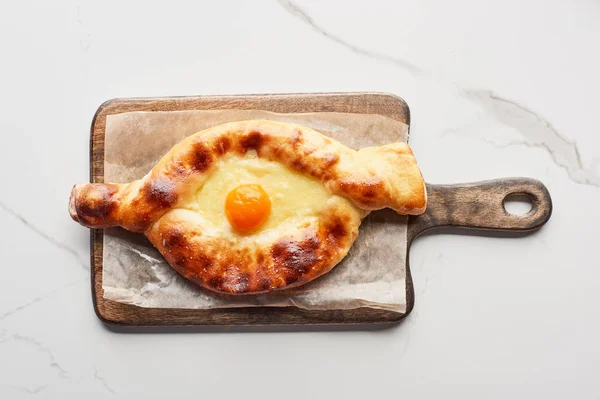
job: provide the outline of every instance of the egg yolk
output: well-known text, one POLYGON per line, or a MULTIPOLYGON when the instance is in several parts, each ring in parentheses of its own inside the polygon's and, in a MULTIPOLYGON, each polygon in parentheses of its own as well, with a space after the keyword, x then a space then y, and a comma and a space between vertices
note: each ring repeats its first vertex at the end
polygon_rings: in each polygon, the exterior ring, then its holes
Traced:
POLYGON ((225 203, 225 211, 227 218, 232 226, 237 230, 243 232, 250 232, 258 228, 265 222, 269 215, 271 210, 271 202, 267 194, 260 184, 243 184, 235 188, 227 195, 225 203))

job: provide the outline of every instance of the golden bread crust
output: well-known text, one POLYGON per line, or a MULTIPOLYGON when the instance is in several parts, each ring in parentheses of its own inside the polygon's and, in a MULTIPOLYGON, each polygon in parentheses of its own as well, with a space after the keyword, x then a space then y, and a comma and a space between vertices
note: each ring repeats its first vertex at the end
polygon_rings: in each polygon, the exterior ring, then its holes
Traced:
POLYGON ((391 208, 401 214, 421 214, 426 206, 425 185, 411 150, 405 142, 354 150, 307 127, 264 120, 252 120, 219 125, 192 135, 173 147, 143 179, 126 184, 78 184, 73 189, 69 203, 70 216, 83 225, 93 228, 117 226, 136 232, 144 232, 173 268, 187 278, 208 289, 231 294, 258 293, 301 285, 327 272, 345 256, 357 235, 361 218, 371 210, 391 208), (279 162, 290 169, 318 180, 333 194, 330 201, 317 218, 282 228, 276 235, 257 235, 244 239, 221 236, 211 231, 199 215, 185 208, 217 166, 218 161, 231 154, 243 157, 251 154, 267 160, 279 162), (354 205, 342 200, 340 196, 350 200, 354 205))
POLYGON ((146 234, 173 268, 186 278, 203 287, 220 293, 233 294, 263 293, 302 285, 330 271, 347 253, 357 236, 362 213, 337 196, 332 198, 320 216, 285 226, 277 235, 265 234, 243 238, 211 234, 197 213, 182 209, 170 211, 160 218, 146 234))

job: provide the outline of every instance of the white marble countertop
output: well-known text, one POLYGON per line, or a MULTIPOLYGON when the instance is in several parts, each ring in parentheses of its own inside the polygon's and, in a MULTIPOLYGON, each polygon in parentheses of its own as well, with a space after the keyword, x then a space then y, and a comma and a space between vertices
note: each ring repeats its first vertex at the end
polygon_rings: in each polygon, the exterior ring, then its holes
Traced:
POLYGON ((597 121, 600 86, 600 2, 492 1, 315 1, 175 2, 62 0, 51 2, 13 2, 0 12, 0 88, 1 176, 4 188, 0 193, 1 248, 5 258, 0 286, 0 398, 220 398, 419 398, 504 399, 508 398, 597 399, 600 395, 600 263, 597 255, 600 194, 600 142, 597 121), (416 309, 403 323, 387 330, 172 333, 120 333, 109 330, 95 317, 89 292, 89 232, 69 219, 66 202, 72 184, 88 180, 88 131, 94 111, 105 100, 116 97, 320 91, 383 91, 404 97, 412 111, 411 144, 427 181, 437 183, 463 182, 510 176, 531 176, 546 183, 555 201, 553 218, 539 233, 516 239, 433 234, 418 240, 410 252, 416 292, 416 309))

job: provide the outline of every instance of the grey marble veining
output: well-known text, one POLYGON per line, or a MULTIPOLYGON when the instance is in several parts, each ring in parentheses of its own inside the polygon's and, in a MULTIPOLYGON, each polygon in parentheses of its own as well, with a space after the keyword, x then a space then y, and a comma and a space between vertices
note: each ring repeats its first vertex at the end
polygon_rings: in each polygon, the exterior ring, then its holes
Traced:
POLYGON ((504 143, 498 143, 490 142, 496 147, 501 148, 509 146, 525 146, 542 149, 549 153, 554 163, 561 168, 566 170, 570 179, 577 183, 600 187, 600 174, 597 168, 600 157, 590 166, 585 166, 581 158, 577 143, 561 134, 544 118, 531 110, 513 101, 497 96, 493 92, 485 90, 464 90, 464 96, 480 105, 501 122, 517 129, 523 135, 523 140, 511 141, 504 143))
POLYGON ((277 0, 282 7, 292 15, 310 26, 314 30, 330 40, 347 48, 357 54, 378 60, 390 63, 407 71, 416 76, 425 73, 422 69, 408 61, 364 48, 360 47, 348 42, 325 29, 324 27, 316 23, 308 13, 295 3, 289 0, 277 0))

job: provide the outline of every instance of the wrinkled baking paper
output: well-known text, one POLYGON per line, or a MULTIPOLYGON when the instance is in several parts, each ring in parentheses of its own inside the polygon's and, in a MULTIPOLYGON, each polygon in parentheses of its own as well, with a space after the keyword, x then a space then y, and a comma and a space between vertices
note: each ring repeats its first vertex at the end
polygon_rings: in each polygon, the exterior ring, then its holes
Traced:
MULTIPOLYGON (((368 307, 401 312, 406 311, 405 273, 407 218, 389 210, 374 211, 362 221, 358 237, 346 258, 329 273, 301 287, 266 295, 231 296, 216 294, 189 282, 172 269, 144 235, 132 233, 119 228, 106 229, 104 237, 103 268, 104 298, 141 307, 204 309, 257 306, 292 306, 314 310, 368 307)), ((406 141, 408 137, 408 126, 395 120, 378 115, 330 113, 281 114, 255 110, 234 110, 216 111, 199 110, 195 111, 149 112, 133 112, 107 116, 106 124, 105 151, 105 182, 123 183, 142 178, 173 146, 184 138, 203 129, 223 123, 251 119, 265 119, 302 124, 336 139, 351 148, 381 145, 397 141, 406 141)))

